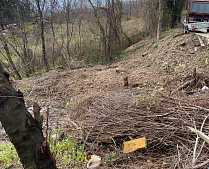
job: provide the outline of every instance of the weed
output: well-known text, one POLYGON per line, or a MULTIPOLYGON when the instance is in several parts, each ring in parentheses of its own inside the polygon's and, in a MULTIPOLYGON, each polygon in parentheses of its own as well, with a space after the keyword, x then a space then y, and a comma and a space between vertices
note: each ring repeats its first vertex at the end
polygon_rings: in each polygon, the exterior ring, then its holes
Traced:
POLYGON ((165 39, 165 42, 167 42, 167 45, 171 40, 171 38, 169 37, 165 39))
POLYGON ((187 66, 193 65, 197 65, 198 63, 194 61, 189 61, 191 62, 187 63, 187 66))
POLYGON ((122 59, 129 55, 132 51, 133 53, 133 50, 126 50, 128 51, 124 51, 120 56, 120 59, 122 59))
POLYGON ((147 68, 152 66, 152 64, 149 64, 145 66, 142 68, 147 68))
POLYGON ((75 141, 73 137, 67 136, 62 140, 58 140, 58 139, 60 136, 60 130, 57 130, 57 138, 52 138, 54 137, 50 136, 48 142, 49 142, 51 151, 57 160, 62 160, 62 164, 73 167, 74 166, 81 166, 85 157, 86 157, 86 153, 83 153, 82 150, 82 145, 80 145, 75 141))
POLYGON ((154 49, 158 48, 159 45, 158 44, 154 44, 152 47, 152 49, 154 49))
POLYGON ((138 45, 135 45, 131 46, 131 49, 129 46, 128 50, 126 50, 122 53, 118 59, 115 60, 120 60, 124 58, 134 51, 138 49, 143 45, 139 44, 138 45), (129 50, 129 48, 130 48, 130 49, 129 50))
POLYGON ((79 75, 81 79, 83 79, 87 77, 87 75, 86 74, 82 72, 83 73, 79 73, 81 74, 79 75))
MULTIPOLYGON (((8 63, 8 60, 2 55, 0 55, 0 60, 5 63, 8 63)), ((18 57, 14 55, 10 56, 12 57, 12 61, 15 63, 17 61, 18 57)))
POLYGON ((118 154, 114 153, 109 153, 111 154, 106 155, 106 163, 111 166, 115 165, 119 163, 120 163, 121 159, 122 156, 118 154))
POLYGON ((157 62, 155 62, 151 65, 156 66, 160 64, 157 62))
POLYGON ((71 98, 70 102, 67 102, 65 108, 67 110, 74 108, 73 107, 72 99, 71 98))
POLYGON ((147 110, 150 111, 157 113, 160 113, 161 111, 161 106, 160 102, 157 97, 153 96, 151 97, 143 97, 139 99, 137 103, 135 103, 135 106, 142 106, 146 107, 147 110))
POLYGON ((198 61, 202 63, 206 61, 204 60, 207 59, 203 56, 199 57, 198 56, 197 61, 198 61))
POLYGON ((104 64, 105 63, 104 58, 105 57, 101 57, 103 56, 98 54, 98 56, 96 53, 90 52, 86 54, 85 62, 88 64, 90 65, 88 66, 93 66, 99 64, 104 64))
POLYGON ((1 143, 0 146, 0 163, 5 163, 4 168, 8 168, 10 165, 10 164, 14 163, 13 164, 15 163, 20 165, 21 164, 19 160, 19 158, 17 154, 16 150, 12 143, 8 142, 6 143, 1 143))

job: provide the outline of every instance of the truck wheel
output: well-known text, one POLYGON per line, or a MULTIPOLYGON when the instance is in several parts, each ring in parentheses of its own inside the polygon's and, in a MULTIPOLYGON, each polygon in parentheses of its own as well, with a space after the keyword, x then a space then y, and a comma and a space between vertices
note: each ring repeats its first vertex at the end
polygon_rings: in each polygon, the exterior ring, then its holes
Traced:
POLYGON ((184 25, 184 34, 187 34, 188 32, 188 25, 184 25))
POLYGON ((209 29, 207 29, 207 32, 209 32, 209 29))

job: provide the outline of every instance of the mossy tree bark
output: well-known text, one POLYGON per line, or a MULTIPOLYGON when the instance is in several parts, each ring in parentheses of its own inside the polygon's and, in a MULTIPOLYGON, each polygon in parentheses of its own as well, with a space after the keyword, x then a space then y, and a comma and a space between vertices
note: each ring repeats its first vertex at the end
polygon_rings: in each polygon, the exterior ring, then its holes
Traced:
POLYGON ((52 169, 56 168, 55 160, 54 160, 52 154, 51 156, 50 150, 48 144, 45 140, 42 131, 41 123, 34 119, 31 115, 27 110, 24 103, 23 95, 20 91, 16 91, 11 85, 9 79, 9 75, 3 69, 0 63, 0 120, 3 126, 11 141, 14 145, 20 158, 24 168, 29 169, 52 169))

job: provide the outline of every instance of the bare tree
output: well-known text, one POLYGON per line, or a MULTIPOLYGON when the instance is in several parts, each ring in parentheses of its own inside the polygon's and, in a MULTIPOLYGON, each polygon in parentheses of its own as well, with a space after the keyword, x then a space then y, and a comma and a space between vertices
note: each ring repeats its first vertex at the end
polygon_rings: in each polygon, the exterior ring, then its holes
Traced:
POLYGON ((112 60, 114 60, 114 57, 117 56, 118 52, 119 54, 121 50, 121 38, 122 28, 121 24, 122 10, 122 3, 119 1, 121 0, 107 0, 107 14, 108 32, 108 44, 107 51, 108 49, 109 58, 112 60))
POLYGON ((4 36, 1 30, 0 31, 0 40, 4 49, 6 53, 6 55, 10 65, 11 65, 13 71, 19 80, 23 79, 22 78, 21 75, 20 75, 18 70, 15 65, 12 59, 10 51, 8 45, 7 40, 4 36))
POLYGON ((99 27, 100 32, 103 45, 104 49, 104 55, 106 58, 107 54, 107 39, 105 31, 105 29, 102 25, 100 21, 100 19, 97 13, 97 9, 96 8, 91 1, 92 0, 88 0, 88 1, 93 9, 93 12, 96 19, 97 24, 99 27))
POLYGON ((162 4, 162 0, 159 0, 159 4, 158 15, 158 21, 157 34, 157 41, 159 41, 162 27, 162 19, 163 13, 162 4))
POLYGON ((102 8, 96 8, 93 4, 91 0, 88 0, 93 10, 94 15, 96 19, 97 24, 99 28, 103 45, 104 55, 104 56, 107 62, 108 61, 114 60, 114 58, 119 52, 120 54, 121 47, 120 49, 121 41, 121 37, 122 29, 121 25, 122 9, 122 2, 119 0, 107 0, 106 7, 107 8, 102 7, 102 8), (98 11, 100 9, 101 9, 105 11, 106 13, 106 26, 103 26, 100 21, 100 16, 99 18, 98 11))
POLYGON ((42 55, 44 63, 46 70, 47 71, 49 71, 49 66, 48 61, 46 57, 46 51, 45 42, 44 27, 44 21, 43 12, 45 5, 46 1, 45 3, 45 0, 41 1, 43 2, 41 4, 40 0, 36 0, 36 4, 38 9, 39 17, 39 22, 41 30, 42 47, 42 55))
POLYGON ((55 65, 55 50, 54 52, 55 46, 55 33, 54 28, 55 26, 54 19, 53 19, 55 15, 54 13, 54 9, 55 9, 57 3, 56 0, 50 0, 50 7, 51 21, 51 25, 50 23, 51 27, 53 39, 52 46, 52 63, 54 67, 55 65))

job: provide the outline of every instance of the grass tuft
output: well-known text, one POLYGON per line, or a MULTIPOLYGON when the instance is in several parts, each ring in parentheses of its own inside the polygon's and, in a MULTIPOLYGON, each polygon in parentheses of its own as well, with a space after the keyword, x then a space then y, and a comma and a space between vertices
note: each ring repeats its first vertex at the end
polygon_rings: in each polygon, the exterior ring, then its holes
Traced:
POLYGON ((3 168, 7 168, 11 165, 13 164, 17 164, 19 165, 21 164, 15 148, 13 144, 9 142, 5 142, 7 143, 1 143, 0 146, 0 163, 4 163, 3 168))

